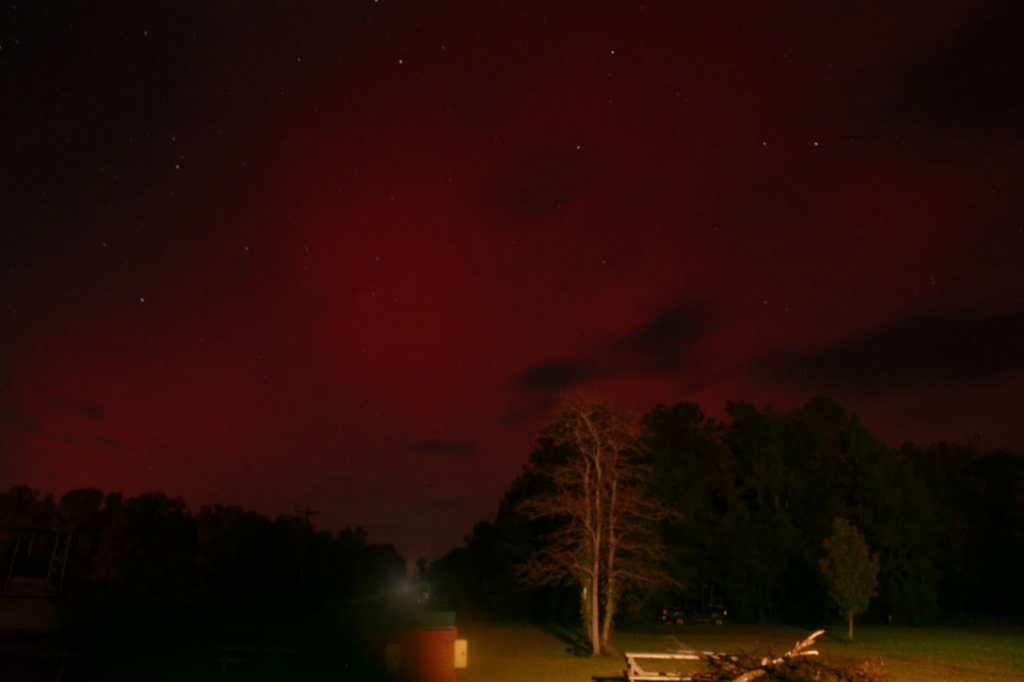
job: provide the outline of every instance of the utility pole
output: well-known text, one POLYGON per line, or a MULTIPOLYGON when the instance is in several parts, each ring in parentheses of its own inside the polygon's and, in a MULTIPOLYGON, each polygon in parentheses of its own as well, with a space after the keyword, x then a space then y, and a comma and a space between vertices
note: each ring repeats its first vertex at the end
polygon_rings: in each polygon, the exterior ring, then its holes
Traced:
POLYGON ((303 509, 296 509, 295 512, 305 517, 305 527, 302 535, 299 584, 298 586, 300 595, 302 595, 305 572, 308 536, 310 535, 312 527, 310 520, 311 516, 319 514, 319 510, 313 509, 308 505, 303 509))
POLYGON ((296 513, 304 516, 305 520, 306 527, 310 529, 311 525, 310 520, 311 516, 320 514, 319 510, 313 509, 308 506, 304 509, 295 509, 296 513))

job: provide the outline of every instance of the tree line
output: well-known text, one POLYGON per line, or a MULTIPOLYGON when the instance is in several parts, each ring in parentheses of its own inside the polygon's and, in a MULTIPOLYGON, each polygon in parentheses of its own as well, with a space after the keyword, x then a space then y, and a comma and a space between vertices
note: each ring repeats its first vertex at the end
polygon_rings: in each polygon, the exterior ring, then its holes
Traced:
MULTIPOLYGON (((597 651, 615 620, 651 617, 650 608, 680 601, 698 605, 723 602, 739 619, 818 625, 838 612, 823 570, 827 542, 840 520, 863 538, 878 566, 866 617, 877 622, 924 625, 941 619, 1009 615, 1024 595, 1016 570, 1024 558, 1024 459, 1019 453, 948 444, 888 446, 831 398, 818 397, 787 413, 742 402, 728 404, 724 421, 710 418, 695 404, 658 405, 638 419, 606 401, 576 395, 564 400, 523 470, 500 501, 495 519, 477 523, 460 547, 431 564, 429 574, 436 591, 462 610, 546 619, 583 620, 588 639, 597 651), (615 481, 637 503, 609 507, 615 481), (608 531, 617 522, 618 536, 608 531)), ((841 616, 853 618, 844 601, 841 616)))
MULTIPOLYGON (((1018 453, 942 443, 925 447, 886 445, 832 399, 820 397, 786 413, 741 402, 728 404, 724 420, 710 418, 695 404, 658 405, 639 418, 601 398, 566 395, 521 473, 501 499, 494 520, 477 522, 460 547, 421 569, 436 600, 459 611, 582 622, 594 652, 607 645, 616 621, 653 617, 649 609, 670 604, 724 604, 738 619, 818 625, 833 615, 849 616, 860 598, 843 605, 830 592, 822 562, 838 518, 862 535, 878 567, 865 618, 878 622, 925 624, 952 618, 1011 615, 1024 596, 1016 570, 1024 558, 1024 458, 1018 453)), ((306 601, 359 603, 392 591, 406 572, 405 561, 392 545, 371 543, 359 526, 327 533, 298 516, 265 517, 237 506, 209 505, 191 512, 182 499, 154 493, 131 497, 89 489, 72 490, 57 499, 21 485, 0 494, 0 525, 73 528, 64 584, 66 596, 103 599, 219 602, 240 609, 274 610, 306 601)), ((6 571, 16 547, 18 531, 0 529, 0 559, 6 571)), ((37 545, 32 571, 43 574, 49 558, 37 545)))
POLYGON ((405 560, 392 545, 371 543, 362 527, 348 527, 336 533, 316 529, 304 518, 284 514, 273 519, 237 506, 207 505, 192 513, 181 498, 154 492, 133 497, 91 489, 73 489, 58 499, 25 486, 16 486, 0 496, 0 555, 6 576, 17 548, 16 573, 43 577, 51 564, 50 537, 36 529, 59 528, 72 532, 62 591, 68 598, 176 602, 198 601, 221 602, 234 608, 254 608, 265 612, 304 601, 348 601, 393 591, 406 572, 405 560), (35 535, 35 554, 29 554, 25 534, 35 535))

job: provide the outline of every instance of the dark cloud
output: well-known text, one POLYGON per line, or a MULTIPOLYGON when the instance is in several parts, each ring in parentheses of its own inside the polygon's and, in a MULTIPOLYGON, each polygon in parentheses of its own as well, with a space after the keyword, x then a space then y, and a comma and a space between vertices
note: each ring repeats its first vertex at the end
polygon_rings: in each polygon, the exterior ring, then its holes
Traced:
POLYGON ((588 362, 577 358, 535 365, 514 376, 510 383, 514 395, 512 404, 503 418, 510 423, 532 418, 549 410, 559 393, 575 386, 581 385, 599 377, 604 373, 598 363, 588 362))
POLYGON ((915 127, 991 130, 1008 126, 1016 126, 1024 115, 1024 89, 1018 87, 1024 77, 1024 42, 1021 38, 1019 27, 1024 25, 1024 4, 1011 0, 998 7, 987 6, 964 18, 961 27, 970 26, 971 30, 951 32, 938 48, 914 61, 874 76, 887 83, 891 95, 881 108, 882 116, 915 127))
POLYGON ((465 456, 470 455, 476 452, 477 448, 474 444, 466 442, 456 441, 430 440, 425 440, 409 444, 408 448, 411 452, 429 455, 444 455, 465 456))
POLYGON ((563 360, 554 362, 538 364, 525 370, 514 377, 512 381, 513 387, 518 390, 530 393, 556 393, 600 376, 601 372, 595 365, 578 360, 563 360))
POLYGON ((696 304, 683 304, 656 317, 620 341, 611 355, 628 371, 642 370, 647 371, 672 372, 685 368, 688 363, 688 351, 707 331, 707 317, 696 304))
POLYGON ((844 388, 861 392, 870 392, 900 388, 966 384, 1003 377, 1024 368, 1024 306, 1012 310, 985 314, 976 311, 930 312, 899 320, 888 326, 842 342, 832 347, 798 357, 776 357, 764 365, 780 370, 786 378, 827 388, 844 388))
POLYGON ((518 406, 512 411, 514 419, 527 417, 547 409, 553 399, 559 392, 608 376, 658 373, 671 374, 686 370, 692 361, 692 347, 710 330, 709 315, 704 307, 692 302, 686 302, 656 316, 597 352, 583 353, 573 358, 535 365, 514 376, 510 383, 519 398, 525 398, 527 404, 518 406))
POLYGON ((63 395, 53 395, 53 402, 62 410, 73 412, 97 422, 102 422, 105 418, 105 411, 102 406, 91 402, 74 399, 63 395))
POLYGON ((116 438, 104 436, 97 436, 94 440, 99 446, 109 449, 120 449, 121 445, 120 441, 116 438))
POLYGON ((4 403, 0 409, 0 419, 23 431, 32 432, 39 432, 41 429, 39 422, 28 413, 22 406, 11 403, 4 403))

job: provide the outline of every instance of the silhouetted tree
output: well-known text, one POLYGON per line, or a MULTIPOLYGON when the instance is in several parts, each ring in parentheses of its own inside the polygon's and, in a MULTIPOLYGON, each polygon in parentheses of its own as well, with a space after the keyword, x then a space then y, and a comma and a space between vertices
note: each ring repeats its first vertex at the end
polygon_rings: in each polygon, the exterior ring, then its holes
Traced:
POLYGON ((731 453, 733 487, 727 521, 729 528, 726 575, 731 587, 731 594, 741 614, 755 615, 760 621, 772 617, 776 604, 782 601, 784 575, 795 549, 794 543, 797 536, 792 511, 800 495, 800 469, 788 462, 782 440, 782 419, 769 408, 761 412, 749 403, 731 403, 726 407, 731 420, 723 432, 723 441, 731 453))
POLYGON ((670 569, 675 582, 684 587, 689 600, 711 599, 713 594, 721 594, 729 533, 726 521, 733 489, 731 452, 721 443, 723 425, 705 416, 696 404, 678 404, 671 407, 656 405, 643 419, 647 456, 652 466, 653 492, 676 513, 662 524, 662 539, 671 555, 670 569))

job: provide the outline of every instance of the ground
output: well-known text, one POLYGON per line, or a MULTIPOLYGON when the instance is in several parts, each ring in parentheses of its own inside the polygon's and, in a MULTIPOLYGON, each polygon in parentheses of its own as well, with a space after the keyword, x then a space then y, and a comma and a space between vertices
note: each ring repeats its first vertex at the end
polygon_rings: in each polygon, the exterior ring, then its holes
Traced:
MULTIPOLYGON (((875 660, 889 682, 947 682, 969 680, 996 682, 1024 680, 1024 627, 937 628, 857 627, 857 642, 841 642, 842 627, 821 637, 817 649, 825 656, 875 660)), ((462 620, 458 624, 460 636, 469 640, 469 667, 459 673, 459 682, 583 682, 621 680, 625 666, 623 656, 580 659, 567 652, 570 633, 517 623, 462 620)), ((621 631, 614 642, 621 651, 663 651, 685 644, 702 650, 766 652, 781 654, 810 632, 792 627, 727 625, 722 627, 699 626, 647 626, 621 631)))

